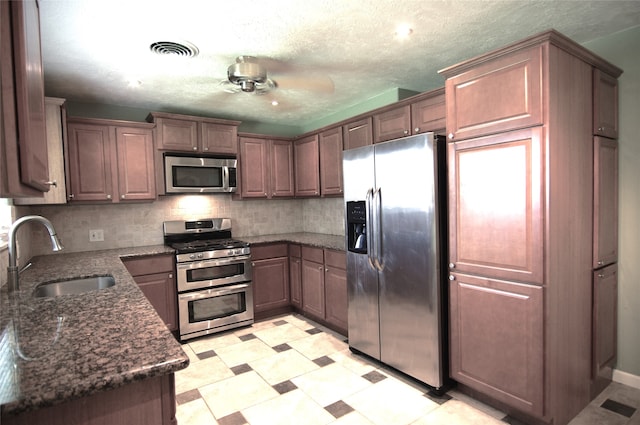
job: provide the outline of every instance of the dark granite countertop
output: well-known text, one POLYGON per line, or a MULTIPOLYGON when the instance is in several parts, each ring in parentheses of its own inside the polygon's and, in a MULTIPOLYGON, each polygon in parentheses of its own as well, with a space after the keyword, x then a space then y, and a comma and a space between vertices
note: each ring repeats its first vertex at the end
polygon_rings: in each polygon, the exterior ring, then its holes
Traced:
POLYGON ((32 261, 33 265, 20 275, 20 290, 15 297, 7 295, 6 285, 1 291, 0 332, 0 401, 3 415, 40 408, 114 388, 151 377, 172 373, 188 366, 189 359, 119 259, 126 257, 171 253, 171 249, 163 245, 154 246, 75 253, 63 253, 36 257, 32 261), (46 298, 33 298, 32 293, 37 283, 111 274, 117 283, 112 287, 87 293, 46 298))
POLYGON ((270 243, 281 242, 296 243, 318 247, 345 251, 345 236, 322 234, 306 232, 300 232, 298 233, 293 233, 277 234, 257 236, 238 237, 236 238, 252 244, 270 243))

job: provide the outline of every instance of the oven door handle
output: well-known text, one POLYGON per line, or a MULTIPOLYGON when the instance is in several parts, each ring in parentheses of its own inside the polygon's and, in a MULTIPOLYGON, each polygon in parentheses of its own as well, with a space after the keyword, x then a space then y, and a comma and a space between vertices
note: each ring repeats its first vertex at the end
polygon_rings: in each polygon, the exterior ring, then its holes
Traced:
POLYGON ((206 290, 199 290, 194 292, 178 294, 179 300, 189 301, 212 297, 213 296, 220 296, 239 292, 242 290, 250 287, 250 283, 244 283, 246 284, 235 285, 228 287, 208 289, 206 290))
POLYGON ((250 260, 250 254, 245 256, 240 256, 228 258, 210 259, 195 260, 193 261, 182 263, 177 263, 177 269, 190 269, 207 265, 220 266, 224 265, 235 264, 245 262, 250 260))

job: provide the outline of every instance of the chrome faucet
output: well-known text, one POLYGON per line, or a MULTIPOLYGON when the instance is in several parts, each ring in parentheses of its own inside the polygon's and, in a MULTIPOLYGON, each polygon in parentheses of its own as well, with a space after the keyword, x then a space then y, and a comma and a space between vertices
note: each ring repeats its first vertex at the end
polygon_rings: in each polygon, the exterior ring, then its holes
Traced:
POLYGON ((16 245, 17 231, 22 224, 29 221, 34 221, 39 222, 45 226, 50 236, 52 245, 53 252, 61 251, 63 247, 58 238, 55 230, 51 222, 47 219, 41 216, 33 215, 29 215, 20 218, 13 223, 9 231, 8 240, 8 251, 9 263, 7 268, 8 278, 8 286, 9 292, 14 292, 19 290, 19 271, 17 265, 16 245))

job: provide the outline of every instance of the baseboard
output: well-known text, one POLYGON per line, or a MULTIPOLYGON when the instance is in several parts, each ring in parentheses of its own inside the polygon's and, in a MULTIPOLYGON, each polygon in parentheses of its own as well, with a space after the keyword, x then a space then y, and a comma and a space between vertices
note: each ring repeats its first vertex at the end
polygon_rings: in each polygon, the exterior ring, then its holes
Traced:
POLYGON ((615 369, 613 371, 613 378, 612 376, 613 381, 635 388, 640 390, 640 376, 629 373, 615 369))

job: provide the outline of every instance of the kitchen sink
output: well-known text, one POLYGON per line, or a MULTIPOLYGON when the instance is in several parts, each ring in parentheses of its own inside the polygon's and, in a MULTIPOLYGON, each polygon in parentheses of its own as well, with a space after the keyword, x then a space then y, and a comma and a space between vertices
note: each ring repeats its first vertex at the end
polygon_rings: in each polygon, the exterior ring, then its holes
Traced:
POLYGON ((37 286, 34 292, 34 297, 51 297, 64 295, 77 294, 92 291, 105 289, 115 285, 115 279, 111 276, 95 276, 97 277, 82 278, 44 283, 37 286))

